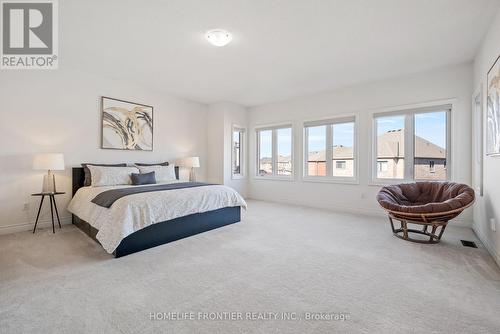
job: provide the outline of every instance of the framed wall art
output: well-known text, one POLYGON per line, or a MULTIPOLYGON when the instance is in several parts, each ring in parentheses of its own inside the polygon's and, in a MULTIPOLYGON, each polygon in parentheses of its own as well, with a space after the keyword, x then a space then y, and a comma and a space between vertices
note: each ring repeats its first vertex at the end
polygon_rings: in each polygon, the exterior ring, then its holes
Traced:
POLYGON ((101 147, 104 149, 153 151, 153 107, 137 103, 106 97, 101 97, 102 119, 102 124, 101 147))
POLYGON ((486 122, 487 120, 486 129, 487 133, 486 140, 486 155, 500 155, 500 63, 500 55, 488 72, 487 77, 487 111, 486 122))

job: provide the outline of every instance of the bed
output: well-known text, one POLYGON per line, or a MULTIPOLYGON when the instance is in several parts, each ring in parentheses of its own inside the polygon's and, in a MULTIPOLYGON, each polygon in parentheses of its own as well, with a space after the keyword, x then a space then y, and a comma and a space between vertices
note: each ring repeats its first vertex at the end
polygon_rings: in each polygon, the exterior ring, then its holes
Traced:
MULTIPOLYGON (((84 187, 84 172, 82 167, 73 167, 72 172, 72 193, 73 197, 68 207, 72 215, 73 224, 94 240, 101 244, 106 251, 116 257, 120 257, 187 237, 224 226, 239 222, 241 218, 241 207, 246 207, 246 203, 237 192, 230 188, 222 185, 205 185, 197 187, 138 193, 123 197, 117 200, 109 208, 100 206, 92 202, 98 195, 111 189, 122 188, 136 188, 141 186, 84 187)), ((174 173, 179 180, 179 171, 177 166, 174 173)))

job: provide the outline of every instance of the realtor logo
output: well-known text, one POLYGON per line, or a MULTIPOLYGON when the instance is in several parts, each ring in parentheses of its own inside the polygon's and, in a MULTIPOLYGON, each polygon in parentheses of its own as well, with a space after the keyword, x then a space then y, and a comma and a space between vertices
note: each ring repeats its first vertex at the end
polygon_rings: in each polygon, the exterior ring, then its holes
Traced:
POLYGON ((1 2, 2 36, 1 64, 0 69, 56 69, 58 65, 57 20, 57 4, 56 0, 42 0, 26 2, 18 1, 6 0, 1 2))

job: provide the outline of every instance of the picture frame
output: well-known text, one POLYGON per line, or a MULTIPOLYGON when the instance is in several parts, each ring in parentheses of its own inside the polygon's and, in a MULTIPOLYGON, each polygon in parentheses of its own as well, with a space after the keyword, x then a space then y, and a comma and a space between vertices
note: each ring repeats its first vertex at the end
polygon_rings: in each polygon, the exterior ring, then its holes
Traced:
POLYGON ((486 156, 496 156, 500 155, 500 60, 500 55, 499 55, 487 73, 487 97, 486 132, 486 156))
POLYGON ((103 96, 101 98, 101 149, 125 150, 138 151, 153 151, 153 144, 154 140, 153 136, 154 130, 153 106, 143 104, 114 98, 103 96))

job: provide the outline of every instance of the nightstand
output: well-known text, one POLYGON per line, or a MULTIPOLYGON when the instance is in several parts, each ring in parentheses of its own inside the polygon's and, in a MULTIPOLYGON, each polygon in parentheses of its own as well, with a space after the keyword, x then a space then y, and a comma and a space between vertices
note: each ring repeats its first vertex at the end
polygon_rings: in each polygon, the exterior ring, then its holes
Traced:
POLYGON ((56 195, 61 195, 66 193, 64 192, 54 192, 50 193, 36 193, 31 195, 34 196, 40 196, 41 198, 36 220, 33 231, 33 233, 35 233, 40 214, 43 202, 45 197, 48 196, 50 200, 50 207, 51 211, 52 225, 53 233, 55 233, 54 211, 55 210, 59 226, 61 229, 61 225, 55 198, 56 195))

